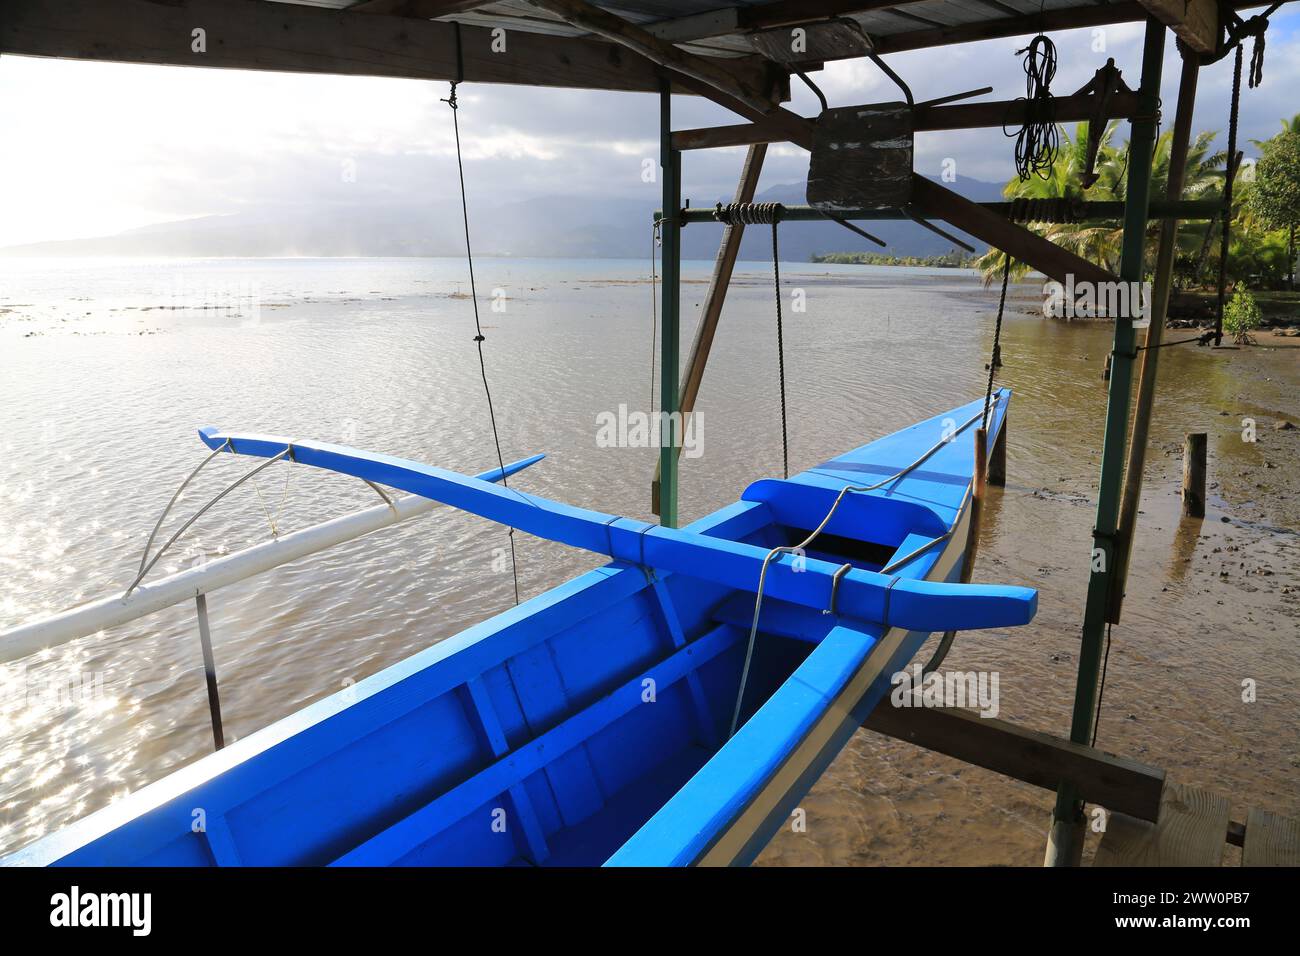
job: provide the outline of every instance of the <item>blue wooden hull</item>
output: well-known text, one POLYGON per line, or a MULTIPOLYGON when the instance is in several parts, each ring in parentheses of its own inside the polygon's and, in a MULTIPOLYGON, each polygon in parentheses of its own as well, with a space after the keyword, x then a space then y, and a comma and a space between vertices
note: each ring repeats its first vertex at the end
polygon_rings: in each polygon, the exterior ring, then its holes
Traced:
MULTIPOLYGON (((754 859, 928 635, 766 598, 739 730, 726 741, 747 642, 755 594, 680 573, 661 574, 617 560, 456 635, 250 736, 4 859, 5 865, 670 865, 747 863, 754 859)), ((940 537, 894 573, 919 580, 954 581, 960 576, 969 518, 966 495, 974 465, 969 432, 902 479, 862 496, 807 555, 874 571, 940 537)), ((867 445, 786 481, 757 481, 738 502, 692 524, 692 532, 767 548, 796 543, 824 516, 833 492, 888 477, 981 408, 978 401, 867 445)), ((1002 427, 1010 392, 999 392, 989 428, 990 446, 1002 427)))

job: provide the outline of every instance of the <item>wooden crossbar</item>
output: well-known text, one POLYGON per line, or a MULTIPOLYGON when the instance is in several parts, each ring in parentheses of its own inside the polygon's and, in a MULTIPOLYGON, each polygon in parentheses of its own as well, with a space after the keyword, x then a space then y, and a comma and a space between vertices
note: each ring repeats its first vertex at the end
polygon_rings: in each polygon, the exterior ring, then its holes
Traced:
POLYGON ((1063 781, 1072 784, 1086 801, 1148 822, 1158 818, 1166 772, 1124 757, 1117 756, 996 718, 984 718, 971 710, 959 708, 896 707, 887 699, 863 722, 863 727, 1049 790, 1055 790, 1063 781))

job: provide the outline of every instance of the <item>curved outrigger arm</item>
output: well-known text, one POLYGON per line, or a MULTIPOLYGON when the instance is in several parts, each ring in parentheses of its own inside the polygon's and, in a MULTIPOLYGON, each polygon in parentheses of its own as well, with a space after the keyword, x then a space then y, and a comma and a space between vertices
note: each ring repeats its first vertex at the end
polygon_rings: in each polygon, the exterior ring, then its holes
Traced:
MULTIPOLYGON (((123 598, 129 597, 173 544, 204 514, 230 493, 276 461, 283 459, 294 460, 295 442, 285 439, 275 439, 281 447, 277 453, 265 456, 267 460, 249 471, 230 484, 185 521, 179 529, 150 557, 150 548, 168 514, 180 498, 183 491, 209 462, 223 452, 232 452, 228 442, 222 442, 212 447, 212 451, 182 482, 160 515, 145 544, 138 573, 127 588, 123 598)), ((501 481, 541 460, 545 455, 537 454, 478 475, 481 480, 494 482, 501 481)), ((394 507, 394 501, 376 482, 361 478, 374 491, 390 509, 394 507)))
MULTIPOLYGON (((631 563, 696 577, 746 591, 755 592, 768 549, 568 505, 437 467, 339 445, 203 428, 198 432, 207 447, 266 459, 284 454, 289 447, 296 462, 352 476, 419 495, 540 537, 631 563)), ((966 630, 1024 625, 1034 618, 1038 592, 1026 587, 925 581, 854 568, 840 575, 833 602, 840 614, 915 631, 966 630)), ((808 557, 797 561, 789 554, 769 562, 764 589, 767 596, 821 610, 832 606, 832 588, 840 565, 808 557)))

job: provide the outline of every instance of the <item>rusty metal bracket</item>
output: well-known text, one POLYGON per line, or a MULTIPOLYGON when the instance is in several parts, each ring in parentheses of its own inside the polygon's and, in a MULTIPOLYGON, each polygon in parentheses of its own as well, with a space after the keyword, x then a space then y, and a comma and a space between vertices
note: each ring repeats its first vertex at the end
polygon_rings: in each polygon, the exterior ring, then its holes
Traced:
POLYGON ((1107 125, 1108 107, 1112 96, 1120 92, 1132 94, 1132 90, 1124 83, 1121 72, 1115 65, 1114 58, 1109 58, 1104 66, 1097 70, 1093 78, 1077 91, 1075 95, 1091 95, 1094 100, 1094 110, 1088 121, 1088 137, 1085 168, 1081 176, 1081 185, 1086 191, 1100 178, 1094 169, 1101 142, 1107 125))

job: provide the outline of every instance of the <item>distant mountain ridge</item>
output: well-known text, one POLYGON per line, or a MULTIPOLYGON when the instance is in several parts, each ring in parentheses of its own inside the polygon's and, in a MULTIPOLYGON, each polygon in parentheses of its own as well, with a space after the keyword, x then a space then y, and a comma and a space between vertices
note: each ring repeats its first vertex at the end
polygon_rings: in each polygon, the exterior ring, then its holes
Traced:
MULTIPOLYGON (((459 256, 464 250, 459 204, 448 201, 422 204, 290 206, 156 224, 101 237, 33 243, 0 249, 0 255, 66 257, 99 256, 214 257, 459 256)), ((522 258, 641 258, 649 255, 654 204, 640 199, 580 200, 575 197, 549 196, 489 206, 481 203, 471 207, 471 228, 475 254, 522 258)), ((781 257, 788 261, 808 261, 814 253, 879 251, 901 256, 926 256, 947 253, 953 244, 910 221, 861 222, 860 226, 889 243, 883 250, 833 222, 789 222, 780 227, 781 257)), ((716 226, 699 223, 683 230, 683 257, 694 259, 713 258, 720 235, 716 226)), ((1000 185, 960 177, 948 186, 974 202, 1001 199, 1000 185)), ((741 258, 763 260, 771 257, 770 230, 750 228, 742 241, 741 258)), ((804 204, 804 183, 774 185, 757 196, 756 201, 804 204)), ((982 252, 983 244, 965 238, 982 252)))

